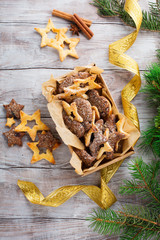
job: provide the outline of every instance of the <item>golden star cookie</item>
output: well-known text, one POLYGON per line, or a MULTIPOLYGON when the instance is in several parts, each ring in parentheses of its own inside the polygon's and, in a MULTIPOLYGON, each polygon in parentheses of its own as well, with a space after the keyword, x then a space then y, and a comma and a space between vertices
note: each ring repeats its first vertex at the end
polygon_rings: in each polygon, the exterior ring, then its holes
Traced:
POLYGON ((22 111, 20 112, 20 116, 21 122, 15 129, 16 132, 27 132, 30 136, 33 142, 35 139, 37 131, 48 130, 50 129, 41 121, 40 116, 40 110, 37 110, 34 114, 30 116, 31 115, 28 115, 22 111), (28 127, 30 126, 25 126, 27 125, 27 121, 33 121, 31 120, 35 120, 36 124, 36 125, 33 126, 33 128, 28 127))

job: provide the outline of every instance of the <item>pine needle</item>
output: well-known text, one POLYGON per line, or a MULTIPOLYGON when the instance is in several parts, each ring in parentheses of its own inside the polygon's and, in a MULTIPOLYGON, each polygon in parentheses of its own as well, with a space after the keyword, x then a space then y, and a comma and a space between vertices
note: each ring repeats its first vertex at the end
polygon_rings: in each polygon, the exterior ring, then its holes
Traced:
MULTIPOLYGON (((119 16, 125 24, 129 25, 130 26, 135 27, 135 23, 134 22, 127 12, 124 10, 125 0, 93 0, 93 3, 90 3, 98 8, 98 14, 101 16, 119 16)), ((149 3, 149 12, 143 11, 142 10, 143 18, 141 26, 141 29, 145 30, 156 31, 160 32, 160 0, 159 0, 155 3, 149 3)))
POLYGON ((95 231, 101 234, 116 235, 120 235, 120 240, 129 240, 133 239, 137 240, 160 239, 160 217, 159 213, 160 207, 160 185, 158 184, 157 177, 159 173, 160 169, 160 163, 159 161, 148 164, 144 163, 142 159, 138 158, 130 164, 129 163, 129 168, 131 172, 132 180, 126 180, 120 190, 120 194, 142 194, 140 195, 148 201, 145 207, 136 205, 127 204, 121 207, 123 208, 116 211, 111 209, 103 210, 102 209, 94 210, 87 219, 90 223, 90 227, 95 231))

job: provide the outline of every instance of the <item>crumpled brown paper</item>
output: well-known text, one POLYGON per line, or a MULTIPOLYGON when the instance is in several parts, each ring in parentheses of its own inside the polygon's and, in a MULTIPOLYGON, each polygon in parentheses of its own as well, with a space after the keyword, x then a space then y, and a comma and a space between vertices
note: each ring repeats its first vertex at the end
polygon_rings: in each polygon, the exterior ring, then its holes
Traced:
POLYGON ((56 126, 57 131, 64 142, 69 148, 71 152, 72 156, 70 160, 70 164, 74 167, 77 174, 84 176, 106 167, 123 159, 129 156, 134 153, 133 148, 135 144, 140 136, 140 132, 134 125, 131 121, 118 111, 117 107, 112 97, 106 84, 101 75, 101 73, 104 71, 94 65, 91 65, 83 67, 77 67, 71 72, 55 79, 51 74, 50 80, 42 84, 42 93, 46 98, 48 102, 48 109, 53 120, 56 126), (61 100, 56 100, 54 96, 54 92, 56 89, 56 82, 64 80, 66 76, 69 76, 76 72, 81 71, 87 71, 91 73, 95 73, 98 74, 98 78, 102 85, 102 95, 108 98, 112 105, 112 109, 114 114, 118 115, 119 119, 125 118, 125 123, 122 129, 129 134, 129 138, 124 140, 122 144, 122 153, 115 153, 113 160, 107 160, 101 164, 102 159, 98 161, 91 167, 86 169, 82 169, 82 162, 73 150, 73 147, 80 149, 84 149, 85 148, 84 144, 80 141, 78 137, 71 132, 65 125, 63 120, 61 100))

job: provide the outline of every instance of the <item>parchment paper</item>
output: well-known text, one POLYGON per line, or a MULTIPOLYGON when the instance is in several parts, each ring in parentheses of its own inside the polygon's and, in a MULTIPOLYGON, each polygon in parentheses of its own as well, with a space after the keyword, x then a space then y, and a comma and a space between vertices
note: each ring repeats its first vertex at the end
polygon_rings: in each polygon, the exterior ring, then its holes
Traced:
POLYGON ((106 84, 101 75, 103 71, 93 64, 88 66, 82 67, 76 67, 73 71, 58 78, 54 78, 52 74, 49 81, 43 83, 42 88, 42 93, 46 98, 48 102, 48 109, 53 120, 56 126, 56 129, 63 141, 69 148, 71 152, 72 156, 70 160, 70 164, 74 167, 77 174, 82 175, 86 175, 96 171, 123 159, 134 153, 133 148, 135 144, 140 136, 140 132, 134 125, 131 121, 118 111, 117 107, 112 97, 106 84), (71 132, 65 125, 63 120, 61 100, 56 100, 54 93, 56 89, 56 82, 64 80, 66 76, 69 76, 73 74, 79 71, 87 71, 91 73, 98 73, 98 78, 101 83, 102 87, 102 95, 108 98, 112 105, 112 110, 114 114, 118 115, 118 119, 125 118, 125 123, 122 129, 129 134, 129 138, 124 140, 122 146, 122 153, 115 153, 113 160, 105 160, 107 161, 101 165, 101 160, 97 161, 93 166, 87 169, 82 169, 82 162, 73 150, 73 146, 79 149, 83 149, 85 148, 84 144, 80 141, 78 137, 71 132))

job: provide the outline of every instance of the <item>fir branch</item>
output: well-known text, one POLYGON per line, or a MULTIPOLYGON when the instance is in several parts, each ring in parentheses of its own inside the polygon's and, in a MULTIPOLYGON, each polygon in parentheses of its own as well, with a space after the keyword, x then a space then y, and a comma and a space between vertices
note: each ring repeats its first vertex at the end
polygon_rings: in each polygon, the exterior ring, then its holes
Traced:
POLYGON ((160 128, 160 105, 157 109, 158 111, 158 115, 154 118, 155 126, 156 128, 160 128))
POLYGON ((102 210, 100 209, 96 211, 93 212, 87 220, 91 221, 90 227, 94 229, 94 231, 98 232, 105 235, 107 234, 112 235, 112 234, 119 235, 120 233, 120 239, 126 239, 124 240, 131 239, 149 239, 148 236, 153 237, 160 237, 160 224, 158 215, 157 211, 154 211, 154 209, 151 213, 150 210, 145 208, 141 206, 135 206, 133 207, 129 205, 127 205, 124 207, 124 211, 120 210, 121 211, 114 211, 110 209, 106 210, 102 210))
POLYGON ((131 171, 131 175, 133 179, 130 181, 125 181, 125 185, 121 187, 120 194, 124 194, 129 193, 129 194, 138 193, 148 201, 148 204, 144 206, 128 205, 122 206, 122 209, 115 211, 110 209, 106 210, 98 209, 96 212, 95 209, 88 219, 91 222, 90 227, 95 231, 101 234, 116 235, 120 235, 120 240, 129 240, 133 239, 137 240, 160 239, 160 217, 159 213, 160 205, 160 185, 158 184, 157 177, 159 173, 160 167, 160 161, 151 163, 153 164, 148 164, 144 163, 142 159, 137 159, 128 166, 131 171))
POLYGON ((148 153, 151 151, 152 151, 155 156, 156 158, 156 156, 160 157, 160 129, 156 127, 155 128, 154 121, 155 120, 153 120, 149 127, 144 131, 141 132, 141 143, 139 145, 140 148, 143 152, 148 153))
POLYGON ((145 72, 144 77, 146 84, 144 87, 141 91, 141 92, 145 93, 150 107, 154 108, 153 107, 157 108, 157 114, 152 121, 148 127, 145 131, 142 131, 142 135, 141 139, 142 141, 140 145, 139 145, 142 150, 143 148, 143 151, 149 152, 151 149, 155 156, 156 156, 160 157, 160 48, 158 51, 157 49, 157 54, 158 62, 151 65, 148 69, 149 70, 145 72))
POLYGON ((148 101, 150 105, 158 107, 160 104, 160 67, 159 63, 153 63, 144 74, 144 78, 146 82, 146 85, 144 87, 141 91, 142 92, 146 94, 147 94, 147 101, 148 101))
POLYGON ((131 164, 129 164, 129 170, 131 170, 131 172, 132 180, 126 180, 125 179, 123 187, 122 185, 120 189, 120 194, 141 194, 139 195, 146 199, 148 208, 149 207, 153 207, 159 209, 160 209, 160 194, 159 190, 160 186, 158 183, 157 177, 160 169, 160 162, 158 161, 151 164, 147 164, 143 162, 142 158, 138 158, 131 164))
MULTIPOLYGON (((127 12, 124 10, 125 0, 93 0, 93 3, 90 3, 98 8, 98 14, 101 16, 119 16, 124 23, 130 26, 135 27, 135 23, 134 22, 127 12)), ((150 8, 149 11, 150 12, 142 11, 143 17, 142 23, 141 25, 141 29, 146 30, 156 31, 160 31, 160 7, 159 0, 156 2, 158 3, 149 3, 150 8)))

